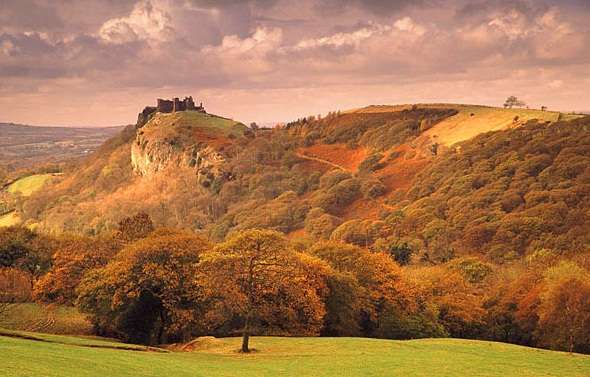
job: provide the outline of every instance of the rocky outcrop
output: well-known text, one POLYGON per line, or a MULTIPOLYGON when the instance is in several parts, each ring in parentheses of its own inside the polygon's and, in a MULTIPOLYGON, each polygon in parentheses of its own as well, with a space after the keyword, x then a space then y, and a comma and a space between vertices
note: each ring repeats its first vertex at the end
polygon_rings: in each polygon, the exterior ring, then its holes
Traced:
POLYGON ((229 179, 229 175, 222 169, 225 162, 225 157, 211 147, 203 143, 198 143, 188 146, 182 146, 174 139, 160 139, 150 140, 140 129, 132 146, 131 155, 131 160, 134 171, 139 175, 144 176, 150 176, 167 170, 184 168, 193 170, 198 177, 198 181, 205 187, 209 187, 216 178, 229 179))

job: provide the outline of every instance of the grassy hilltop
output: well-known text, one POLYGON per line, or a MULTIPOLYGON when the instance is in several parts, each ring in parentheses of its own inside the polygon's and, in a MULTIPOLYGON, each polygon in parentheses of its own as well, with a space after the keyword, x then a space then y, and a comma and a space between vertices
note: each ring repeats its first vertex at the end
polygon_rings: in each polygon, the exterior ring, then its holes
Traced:
POLYGON ((156 113, 152 119, 141 129, 146 135, 155 138, 163 139, 169 137, 185 139, 193 142, 204 137, 210 140, 218 138, 233 137, 240 137, 247 128, 245 125, 230 119, 210 114, 193 111, 183 111, 185 112, 167 113, 156 113))
MULTIPOLYGON (((425 132, 423 136, 429 137, 442 145, 449 146, 476 136, 483 133, 517 127, 531 120, 537 120, 541 122, 554 122, 575 119, 581 116, 552 111, 543 111, 535 109, 513 108, 501 108, 477 105, 447 104, 417 104, 419 108, 442 109, 452 109, 458 112, 455 115, 447 118, 425 132)), ((411 105, 400 105, 396 106, 371 106, 350 112, 359 114, 368 114, 396 112, 411 108, 411 105)))
POLYGON ((206 339, 199 343, 199 349, 188 352, 143 352, 118 349, 126 345, 98 340, 44 335, 33 335, 43 341, 0 336, 0 351, 3 361, 3 376, 10 377, 39 376, 49 377, 132 376, 208 376, 282 376, 286 375, 309 376, 481 376, 560 376, 578 377, 590 375, 590 356, 549 351, 491 342, 444 339, 433 339, 398 341, 352 338, 292 338, 256 337, 253 345, 258 351, 248 356, 236 353, 240 340, 236 338, 206 339))

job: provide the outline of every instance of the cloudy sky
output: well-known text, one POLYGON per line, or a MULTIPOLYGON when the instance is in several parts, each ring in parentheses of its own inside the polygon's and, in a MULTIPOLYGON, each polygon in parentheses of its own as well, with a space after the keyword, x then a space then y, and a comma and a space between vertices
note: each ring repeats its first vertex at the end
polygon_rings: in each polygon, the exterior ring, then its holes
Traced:
POLYGON ((590 0, 163 0, 0 0, 0 120, 41 125, 103 126, 133 123, 139 111, 158 97, 194 95, 209 111, 247 122, 267 122, 289 120, 301 116, 368 105, 425 102, 451 102, 500 105, 508 95, 517 95, 536 108, 543 105, 562 110, 590 110, 590 0))

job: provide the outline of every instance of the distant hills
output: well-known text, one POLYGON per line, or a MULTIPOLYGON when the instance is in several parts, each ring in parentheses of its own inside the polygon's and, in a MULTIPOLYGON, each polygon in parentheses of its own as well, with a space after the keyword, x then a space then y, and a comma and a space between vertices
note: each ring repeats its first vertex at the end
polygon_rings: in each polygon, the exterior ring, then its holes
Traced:
POLYGON ((78 157, 84 156, 94 151, 109 138, 120 132, 123 127, 83 128, 57 127, 42 127, 8 123, 0 123, 0 164, 8 166, 12 169, 22 168, 44 162, 59 162, 78 157))

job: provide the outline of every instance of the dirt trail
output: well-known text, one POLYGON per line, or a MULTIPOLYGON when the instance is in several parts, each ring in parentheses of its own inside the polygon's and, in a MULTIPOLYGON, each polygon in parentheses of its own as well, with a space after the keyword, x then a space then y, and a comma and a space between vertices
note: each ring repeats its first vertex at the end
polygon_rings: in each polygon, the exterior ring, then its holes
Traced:
POLYGON ((348 172, 350 172, 350 170, 340 165, 334 163, 330 161, 316 157, 310 156, 297 152, 296 151, 295 155, 300 158, 318 162, 321 163, 326 164, 338 169, 348 172))

